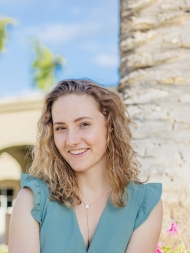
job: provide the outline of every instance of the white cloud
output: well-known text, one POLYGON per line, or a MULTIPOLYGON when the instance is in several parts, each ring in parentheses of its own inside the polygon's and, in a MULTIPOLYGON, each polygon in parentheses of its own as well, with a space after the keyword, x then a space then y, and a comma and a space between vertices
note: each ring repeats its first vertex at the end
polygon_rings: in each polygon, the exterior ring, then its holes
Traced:
POLYGON ((84 23, 64 24, 53 24, 43 25, 36 27, 30 27, 26 29, 25 28, 24 34, 28 36, 32 36, 38 38, 44 42, 49 43, 58 44, 74 40, 74 39, 78 39, 92 35, 96 34, 97 32, 101 30, 101 25, 98 23, 93 22, 95 23, 84 23))
POLYGON ((116 55, 100 54, 101 55, 97 55, 93 60, 93 62, 97 65, 101 67, 112 68, 117 67, 119 64, 119 60, 117 56, 116 55))

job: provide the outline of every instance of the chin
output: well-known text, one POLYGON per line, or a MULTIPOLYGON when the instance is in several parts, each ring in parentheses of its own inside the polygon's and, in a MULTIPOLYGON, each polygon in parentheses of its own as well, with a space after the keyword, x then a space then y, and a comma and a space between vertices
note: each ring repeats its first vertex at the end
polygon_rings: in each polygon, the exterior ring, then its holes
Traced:
POLYGON ((88 170, 88 168, 83 168, 79 167, 81 168, 71 168, 76 172, 84 172, 88 170))
POLYGON ((76 172, 82 172, 86 171, 90 169, 90 166, 74 166, 70 165, 72 169, 76 172))

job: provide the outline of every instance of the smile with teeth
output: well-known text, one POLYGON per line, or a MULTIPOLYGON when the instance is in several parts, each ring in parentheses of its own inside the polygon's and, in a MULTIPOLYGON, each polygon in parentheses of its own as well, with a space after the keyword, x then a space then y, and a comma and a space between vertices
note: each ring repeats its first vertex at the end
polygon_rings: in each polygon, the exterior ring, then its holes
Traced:
POLYGON ((88 149, 87 147, 86 149, 82 149, 70 151, 68 152, 75 155, 83 153, 87 151, 88 149))

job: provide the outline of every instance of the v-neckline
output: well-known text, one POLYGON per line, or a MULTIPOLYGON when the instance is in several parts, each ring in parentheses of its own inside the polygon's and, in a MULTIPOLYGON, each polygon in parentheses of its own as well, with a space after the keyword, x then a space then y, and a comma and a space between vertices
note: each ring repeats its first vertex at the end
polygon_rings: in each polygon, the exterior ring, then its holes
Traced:
POLYGON ((91 246, 95 239, 96 235, 101 223, 101 219, 102 220, 107 208, 108 208, 109 200, 110 202, 109 198, 109 196, 106 203, 106 204, 104 208, 97 224, 94 234, 92 238, 88 249, 86 249, 86 246, 85 241, 80 229, 77 217, 75 208, 73 208, 74 212, 74 215, 75 221, 77 225, 78 233, 80 236, 83 243, 84 248, 86 253, 88 253, 91 247, 91 246))

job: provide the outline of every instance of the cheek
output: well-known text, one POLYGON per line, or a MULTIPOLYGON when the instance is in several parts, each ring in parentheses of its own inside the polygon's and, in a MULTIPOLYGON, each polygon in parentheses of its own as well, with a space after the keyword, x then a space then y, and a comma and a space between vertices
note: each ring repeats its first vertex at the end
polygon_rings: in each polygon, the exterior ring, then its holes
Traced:
POLYGON ((61 147, 63 146, 63 142, 61 136, 59 135, 54 135, 54 141, 55 145, 60 152, 61 147))
POLYGON ((93 134, 89 136, 89 141, 91 144, 96 146, 99 153, 99 151, 101 152, 105 152, 106 148, 106 143, 107 137, 106 130, 103 131, 103 129, 97 129, 93 134))

